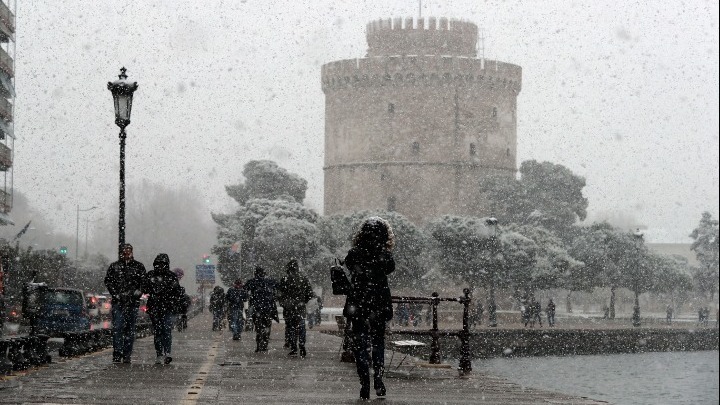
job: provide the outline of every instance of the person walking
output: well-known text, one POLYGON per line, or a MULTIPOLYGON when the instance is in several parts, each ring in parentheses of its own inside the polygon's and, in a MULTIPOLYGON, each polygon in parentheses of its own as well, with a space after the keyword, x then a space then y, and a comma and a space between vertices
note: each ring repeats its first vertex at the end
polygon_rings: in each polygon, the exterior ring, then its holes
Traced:
POLYGON ((673 315, 673 308, 669 305, 667 305, 666 310, 666 322, 667 324, 671 324, 672 317, 673 315))
POLYGON ((111 316, 113 349, 112 362, 130 364, 135 336, 135 328, 142 290, 147 276, 145 266, 138 261, 134 260, 132 244, 126 243, 122 247, 119 260, 110 264, 103 282, 111 296, 111 316))
POLYGON ((244 305, 248 298, 248 294, 245 290, 241 279, 236 279, 232 286, 227 290, 226 297, 228 313, 228 320, 233 340, 240 340, 244 325, 244 305))
POLYGON ((387 221, 379 217, 370 217, 363 222, 353 239, 352 246, 344 260, 351 277, 351 290, 348 295, 343 313, 351 322, 354 339, 354 351, 357 373, 361 382, 360 399, 365 400, 369 399, 370 393, 368 346, 372 345, 372 364, 374 372, 374 386, 377 396, 386 396, 386 388, 383 381, 384 367, 384 351, 386 323, 392 319, 393 313, 388 277, 395 269, 395 263, 392 253, 395 240, 391 226, 387 221))
POLYGON ((299 264, 296 259, 291 259, 286 265, 287 276, 283 277, 278 285, 277 290, 279 299, 283 307, 283 315, 288 333, 290 348, 289 356, 298 355, 298 346, 301 359, 306 356, 306 350, 305 346, 306 338, 305 318, 306 314, 306 305, 314 296, 309 280, 304 275, 300 274, 299 264))
POLYGON ((541 315, 542 309, 541 304, 540 302, 533 299, 532 307, 532 317, 533 315, 532 325, 534 328, 534 324, 537 319, 540 328, 541 326, 542 328, 542 320, 541 315))
POLYGON ((274 279, 266 277, 265 271, 262 267, 257 266, 254 273, 254 277, 246 283, 245 289, 249 297, 249 304, 253 309, 252 319, 254 328, 256 332, 256 353, 263 353, 267 352, 272 322, 274 320, 279 323, 279 319, 274 295, 276 283, 274 279))
POLYGON ((221 286, 215 286, 211 294, 210 299, 209 308, 213 316, 212 327, 212 331, 218 331, 222 329, 222 322, 224 314, 225 304, 225 292, 221 286))
POLYGON ((175 273, 170 270, 170 263, 168 254, 160 253, 156 257, 153 263, 153 269, 147 275, 146 285, 144 291, 149 294, 147 305, 147 311, 152 323, 156 356, 155 364, 169 364, 172 360, 171 354, 172 344, 172 331, 174 324, 174 315, 182 304, 185 294, 175 273))
MULTIPOLYGON (((182 301, 179 305, 179 310, 176 317, 176 325, 178 331, 184 331, 187 327, 187 319, 188 321, 187 313, 191 305, 192 301, 190 297, 186 292, 184 288, 181 285, 182 295, 182 301)), ((173 269, 173 272, 177 277, 179 283, 183 279, 184 273, 183 269, 179 268, 173 269)))
POLYGON ((316 312, 319 306, 319 303, 316 296, 315 296, 307 302, 306 307, 306 313, 307 325, 309 329, 313 328, 315 324, 320 324, 316 321, 318 321, 316 312))
POLYGON ((555 316, 556 306, 553 301, 554 300, 550 299, 546 307, 546 314, 549 328, 550 327, 554 327, 555 325, 555 316))

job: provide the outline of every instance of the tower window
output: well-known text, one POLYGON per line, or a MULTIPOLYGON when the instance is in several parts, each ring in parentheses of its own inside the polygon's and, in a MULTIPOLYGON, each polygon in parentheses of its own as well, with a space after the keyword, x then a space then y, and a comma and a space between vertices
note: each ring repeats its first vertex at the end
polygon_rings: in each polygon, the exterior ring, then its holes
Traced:
POLYGON ((394 103, 389 103, 388 106, 388 113, 392 114, 393 113, 395 112, 395 107, 394 103))
POLYGON ((420 149, 420 145, 419 142, 416 141, 412 143, 412 154, 416 155, 419 154, 420 149))
POLYGON ((497 117, 497 107, 493 107, 492 110, 492 117, 495 118, 497 117))
POLYGON ((387 210, 390 211, 395 211, 396 209, 396 199, 393 195, 393 197, 389 197, 387 200, 387 210))
POLYGON ((508 147, 506 150, 506 156, 509 157, 510 155, 510 150, 508 147))
POLYGON ((476 156, 477 152, 475 143, 470 143, 470 148, 469 150, 470 156, 476 156))

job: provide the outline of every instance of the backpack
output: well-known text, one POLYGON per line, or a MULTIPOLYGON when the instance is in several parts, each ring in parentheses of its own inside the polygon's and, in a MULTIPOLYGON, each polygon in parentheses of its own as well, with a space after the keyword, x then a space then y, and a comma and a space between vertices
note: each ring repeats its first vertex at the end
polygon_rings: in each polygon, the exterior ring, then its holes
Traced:
POLYGON ((184 287, 180 286, 176 291, 173 298, 172 306, 171 306, 173 314, 186 314, 189 308, 191 300, 189 296, 185 292, 184 287))
POLYGON ((333 295, 349 295, 352 289, 352 286, 348 278, 343 265, 344 263, 336 258, 335 263, 330 269, 331 282, 332 286, 332 291, 333 295))

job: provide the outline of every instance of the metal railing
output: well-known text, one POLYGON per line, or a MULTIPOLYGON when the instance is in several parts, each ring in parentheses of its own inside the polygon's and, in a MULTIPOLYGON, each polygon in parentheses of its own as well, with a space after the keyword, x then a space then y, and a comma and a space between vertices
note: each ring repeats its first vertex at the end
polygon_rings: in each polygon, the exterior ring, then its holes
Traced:
POLYGON ((420 297, 392 296, 392 302, 397 304, 412 303, 423 303, 431 305, 432 327, 430 330, 392 330, 390 334, 401 334, 413 336, 431 336, 429 364, 437 364, 441 363, 439 340, 441 336, 457 336, 460 340, 461 345, 458 369, 461 374, 466 374, 472 371, 472 354, 470 346, 470 315, 469 310, 472 299, 470 297, 470 289, 463 289, 463 296, 455 298, 451 297, 439 297, 438 292, 433 292, 430 297, 420 297), (437 307, 440 302, 457 302, 463 305, 462 329, 458 330, 438 330, 438 312, 437 307))

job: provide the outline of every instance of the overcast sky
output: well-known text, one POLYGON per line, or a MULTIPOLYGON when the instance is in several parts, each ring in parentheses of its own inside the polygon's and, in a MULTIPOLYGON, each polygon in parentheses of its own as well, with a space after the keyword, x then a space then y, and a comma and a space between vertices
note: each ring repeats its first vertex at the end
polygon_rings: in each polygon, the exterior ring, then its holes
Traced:
MULTIPOLYGON (((111 99, 106 83, 116 78, 122 65, 138 84, 127 142, 127 181, 131 184, 146 178, 170 187, 196 186, 212 211, 229 211, 236 206, 226 195, 223 186, 240 182, 243 165, 251 159, 271 159, 309 180, 307 205, 322 211, 324 104, 320 83, 320 65, 335 60, 365 56, 365 23, 378 18, 417 16, 417 1, 276 1, 244 0, 222 1, 125 1, 35 0, 18 2, 17 18, 15 186, 63 232, 74 234, 76 207, 102 206, 99 215, 116 217, 119 149, 111 99)), ((523 87, 518 99, 518 163, 528 159, 547 160, 564 165, 587 179, 590 218, 645 225, 650 242, 689 242, 687 235, 698 223, 702 210, 718 216, 718 7, 714 1, 577 2, 486 2, 475 0, 444 2, 425 0, 422 14, 466 19, 485 29, 487 57, 522 66, 523 87)))

